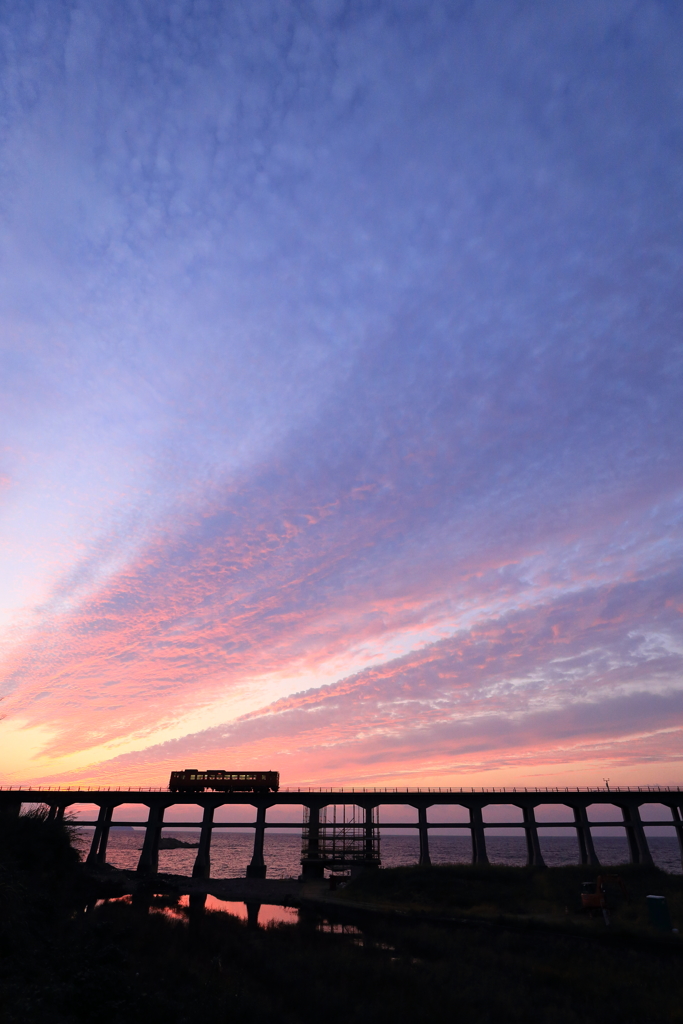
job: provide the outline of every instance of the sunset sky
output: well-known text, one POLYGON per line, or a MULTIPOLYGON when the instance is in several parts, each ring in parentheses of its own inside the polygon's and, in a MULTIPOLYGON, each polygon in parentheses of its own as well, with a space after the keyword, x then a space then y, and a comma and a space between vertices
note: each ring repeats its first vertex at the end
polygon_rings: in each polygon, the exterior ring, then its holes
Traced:
POLYGON ((172 767, 279 769, 283 785, 466 786, 681 783, 683 774, 683 5, 677 0, 98 0, 5 0, 0 6, 0 533, 0 783, 164 785, 172 767))

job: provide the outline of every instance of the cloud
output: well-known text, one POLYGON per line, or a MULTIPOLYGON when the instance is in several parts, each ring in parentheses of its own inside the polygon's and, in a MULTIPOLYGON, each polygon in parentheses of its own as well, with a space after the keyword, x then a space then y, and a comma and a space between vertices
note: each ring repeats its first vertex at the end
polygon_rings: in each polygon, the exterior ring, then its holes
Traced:
POLYGON ((104 760, 118 744, 146 764, 162 738, 189 733, 189 751, 204 720, 255 755, 274 729, 297 773, 388 761, 407 745, 406 765, 467 748, 556 751, 564 714, 577 752, 605 707, 614 707, 621 738, 629 732, 618 703, 642 721, 638 694, 650 694, 657 723, 676 686, 681 535, 680 242, 680 14, 672 5, 571 2, 556 10, 501 4, 291 4, 267 1, 202 8, 178 2, 162 10, 122 0, 82 10, 65 3, 8 5, 0 14, 4 101, 0 385, 3 558, 0 589, 3 705, 16 720, 48 731, 44 756, 104 760))
POLYGON ((399 658, 326 686, 292 695, 228 723, 90 767, 101 778, 125 771, 133 776, 155 764, 157 773, 182 761, 212 760, 279 762, 296 774, 293 781, 381 779, 400 780, 422 774, 440 777, 445 785, 467 772, 553 763, 569 766, 591 759, 625 765, 679 760, 680 734, 683 727, 683 644, 679 612, 671 607, 670 596, 680 592, 679 576, 582 592, 542 606, 487 621, 399 658))

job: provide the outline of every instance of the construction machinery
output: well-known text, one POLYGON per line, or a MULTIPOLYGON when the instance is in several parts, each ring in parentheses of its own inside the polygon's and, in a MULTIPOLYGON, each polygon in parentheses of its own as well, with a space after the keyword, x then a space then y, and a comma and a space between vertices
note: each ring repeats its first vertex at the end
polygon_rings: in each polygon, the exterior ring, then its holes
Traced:
POLYGON ((624 896, 628 899, 628 892, 624 883, 620 876, 616 874, 600 874, 595 881, 587 881, 582 884, 581 899, 582 908, 592 913, 595 909, 601 911, 606 925, 609 925, 609 909, 605 884, 609 882, 618 884, 624 896))

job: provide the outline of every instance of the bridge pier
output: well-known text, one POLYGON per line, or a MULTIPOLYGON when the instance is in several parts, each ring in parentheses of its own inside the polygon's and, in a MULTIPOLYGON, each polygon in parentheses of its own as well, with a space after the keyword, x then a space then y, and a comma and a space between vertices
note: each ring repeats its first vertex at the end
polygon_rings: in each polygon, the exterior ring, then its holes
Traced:
POLYGON ((527 865, 542 868, 546 867, 541 851, 535 814, 534 805, 522 806, 527 848, 527 865))
POLYGON ((110 805, 107 809, 107 813, 103 823, 100 841, 97 858, 98 863, 102 864, 106 863, 106 855, 114 807, 110 805))
POLYGON ((643 827, 638 804, 620 804, 629 846, 630 862, 633 864, 653 866, 653 862, 643 827))
POLYGON ((683 820, 680 807, 674 804, 670 805, 670 807, 678 841, 682 867, 683 865, 683 820))
POLYGON ((214 811, 214 805, 206 805, 204 808, 203 817, 198 850, 192 873, 192 877, 205 878, 210 878, 210 849, 212 837, 212 830, 214 811))
POLYGON ((320 804, 304 804, 309 810, 309 819, 306 825, 308 836, 307 855, 306 860, 302 865, 302 872, 301 879, 307 881, 324 878, 324 867, 322 863, 316 864, 315 861, 320 859, 320 804))
POLYGON ((366 862, 371 863, 374 858, 374 824, 373 817, 374 805, 365 805, 365 844, 364 853, 366 862))
POLYGON ((429 847, 429 830, 427 820, 427 805, 419 805, 418 809, 419 851, 419 866, 431 866, 431 861, 429 847))
POLYGON ((112 805, 100 805, 98 817, 93 836, 89 853, 86 859, 86 863, 92 865, 105 863, 107 846, 110 828, 114 809, 112 805))
POLYGON ((595 849, 588 819, 586 805, 573 805, 574 819, 575 817, 577 839, 579 847, 580 859, 580 864, 593 867, 601 867, 595 849))
POLYGON ((246 874, 246 878, 265 878, 267 871, 263 853, 264 849, 264 845, 267 804, 261 804, 257 806, 257 816, 254 839, 254 845, 252 859, 250 863, 247 867, 246 874))
POLYGON ((140 858, 138 863, 137 872, 142 875, 153 875, 158 873, 159 842, 163 825, 165 806, 156 802, 151 804, 140 858))
POLYGON ((485 838, 485 831, 483 823, 482 807, 478 805, 474 805, 469 808, 472 849, 472 865, 488 865, 489 861, 487 853, 485 838))

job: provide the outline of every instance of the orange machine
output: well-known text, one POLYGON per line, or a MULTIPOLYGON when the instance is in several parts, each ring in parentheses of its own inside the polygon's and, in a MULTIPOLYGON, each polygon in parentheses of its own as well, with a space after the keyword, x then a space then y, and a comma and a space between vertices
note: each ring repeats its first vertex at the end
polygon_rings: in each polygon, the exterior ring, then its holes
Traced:
POLYGON ((616 882, 620 887, 624 895, 628 899, 628 892, 620 876, 615 874, 598 875, 597 881, 589 881, 582 884, 581 900, 582 908, 590 911, 601 910, 606 924, 609 924, 609 917, 605 886, 605 882, 616 882))

